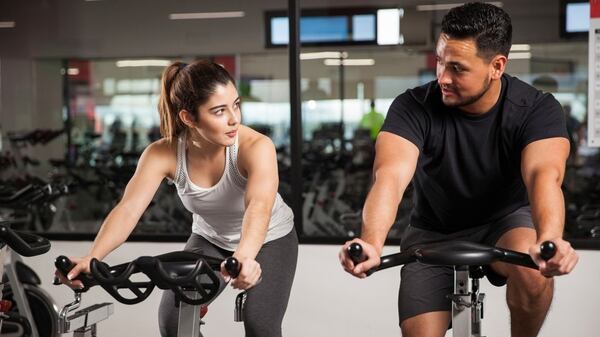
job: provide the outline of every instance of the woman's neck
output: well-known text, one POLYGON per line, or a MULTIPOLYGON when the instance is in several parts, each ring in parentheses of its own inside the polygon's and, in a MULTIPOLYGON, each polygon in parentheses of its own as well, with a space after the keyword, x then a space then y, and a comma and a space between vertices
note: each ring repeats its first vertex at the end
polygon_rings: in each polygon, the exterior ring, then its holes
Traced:
POLYGON ((206 159, 210 160, 221 155, 224 152, 225 146, 218 144, 212 143, 198 135, 193 135, 188 132, 187 143, 188 152, 194 156, 202 159, 206 159))

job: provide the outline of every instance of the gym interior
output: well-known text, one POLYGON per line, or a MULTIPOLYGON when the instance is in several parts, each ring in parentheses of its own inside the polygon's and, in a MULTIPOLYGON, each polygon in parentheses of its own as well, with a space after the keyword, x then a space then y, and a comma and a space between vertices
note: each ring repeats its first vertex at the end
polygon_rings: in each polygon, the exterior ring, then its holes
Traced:
MULTIPOLYGON (((372 181, 376 134, 397 95, 436 79, 436 43, 447 11, 462 4, 449 0, 340 0, 172 1, 112 0, 16 1, 0 0, 0 200, 0 220, 16 231, 35 234, 49 240, 51 247, 45 254, 8 259, 14 264, 20 258, 40 279, 36 287, 51 298, 55 312, 74 300, 71 288, 54 284, 57 256, 85 256, 108 213, 119 201, 145 147, 161 138, 158 107, 163 69, 178 60, 188 64, 203 58, 222 65, 234 79, 241 101, 242 123, 270 138, 276 149, 279 194, 294 213, 294 227, 299 239, 297 268, 282 328, 283 336, 399 336, 397 308, 400 267, 382 271, 362 280, 345 273, 337 256, 344 242, 361 235, 362 212, 372 181), (18 199, 15 195, 21 192, 34 197, 18 199)), ((570 274, 555 278, 554 300, 539 336, 598 336, 597 314, 600 308, 600 188, 600 125, 593 119, 593 82, 600 60, 590 9, 596 1, 558 0, 504 0, 492 2, 510 15, 514 32, 505 72, 545 92, 550 92, 563 108, 572 144, 561 188, 565 201, 564 237, 579 254, 579 263, 570 274)), ((164 179, 128 240, 103 260, 110 266, 182 249, 192 230, 192 215, 181 202, 172 183, 164 179)), ((156 289, 145 301, 134 305, 121 304, 99 286, 82 294, 82 306, 111 301, 114 314, 97 325, 98 336, 159 336, 157 314, 162 290, 156 289)), ((211 303, 200 330, 203 336, 244 336, 244 324, 233 321, 237 290, 228 288, 211 303)), ((485 293, 484 336, 510 336, 510 322, 504 287, 495 287, 483 278, 480 291, 485 293)), ((413 189, 408 187, 400 203, 382 255, 397 253, 413 207, 413 189)), ((38 336, 57 336, 40 329, 38 336)))

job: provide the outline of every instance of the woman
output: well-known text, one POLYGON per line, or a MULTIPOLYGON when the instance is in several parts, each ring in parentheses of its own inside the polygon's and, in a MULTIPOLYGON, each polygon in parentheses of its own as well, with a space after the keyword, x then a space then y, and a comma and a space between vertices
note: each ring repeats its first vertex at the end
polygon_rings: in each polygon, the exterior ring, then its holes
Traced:
MULTIPOLYGON (((192 233, 186 245, 185 250, 218 257, 235 256, 241 263, 240 275, 231 282, 235 289, 248 289, 244 321, 246 336, 281 336, 281 324, 287 305, 295 271, 297 256, 297 239, 293 224, 293 214, 277 192, 278 182, 276 152, 273 144, 269 138, 241 124, 240 101, 233 79, 221 65, 206 61, 199 61, 187 65, 178 61, 166 68, 163 74, 159 106, 162 138, 148 146, 141 156, 135 173, 127 185, 122 199, 106 218, 87 256, 73 259, 76 265, 64 281, 72 287, 82 286, 78 280, 72 281, 80 272, 89 273, 89 265, 92 258, 102 259, 127 239, 164 178, 172 180, 184 205, 193 215, 192 233)), ((159 324, 162 336, 177 336, 177 312, 174 294, 165 290, 159 310, 159 324)), ((221 272, 228 279, 228 274, 222 265, 221 272)))

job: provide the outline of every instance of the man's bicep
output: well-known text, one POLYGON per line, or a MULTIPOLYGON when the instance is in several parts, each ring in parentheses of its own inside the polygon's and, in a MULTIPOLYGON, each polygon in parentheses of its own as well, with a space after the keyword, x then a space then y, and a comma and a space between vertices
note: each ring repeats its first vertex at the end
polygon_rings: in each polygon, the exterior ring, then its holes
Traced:
POLYGON ((557 177, 562 180, 564 173, 565 165, 569 152, 570 146, 568 140, 562 137, 554 137, 530 142, 523 150, 521 156, 521 169, 524 182, 527 186, 534 175, 541 170, 553 170, 557 173, 557 177))
POLYGON ((375 180, 383 176, 397 179, 401 183, 402 187, 406 187, 411 180, 414 174, 418 160, 419 152, 418 146, 405 138, 389 132, 381 132, 377 138, 376 147, 376 153, 374 165, 374 178, 375 180))

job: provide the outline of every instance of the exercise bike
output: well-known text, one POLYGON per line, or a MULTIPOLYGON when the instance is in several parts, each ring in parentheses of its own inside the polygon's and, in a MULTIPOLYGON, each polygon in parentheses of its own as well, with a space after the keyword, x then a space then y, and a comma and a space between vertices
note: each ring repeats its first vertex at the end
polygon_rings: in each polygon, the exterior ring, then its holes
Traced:
POLYGON ((48 295, 37 286, 39 279, 35 273, 21 261, 20 256, 34 256, 44 254, 50 250, 50 242, 45 238, 32 234, 11 230, 9 221, 0 221, 0 273, 5 276, 0 284, 0 290, 3 295, 0 304, 0 326, 1 336, 24 336, 39 337, 43 331, 45 337, 53 332, 45 330, 55 327, 53 312, 56 312, 48 295))
MULTIPOLYGON (((482 337, 482 325, 485 294, 480 292, 479 280, 485 275, 484 267, 494 262, 499 261, 536 269, 538 268, 529 255, 509 250, 466 241, 449 241, 416 246, 402 252, 381 257, 380 265, 366 272, 367 276, 377 271, 414 262, 420 262, 424 264, 454 266, 454 293, 447 296, 452 302, 452 337, 482 337)), ((359 263, 364 259, 362 246, 358 243, 352 243, 348 248, 348 254, 355 263, 359 263)), ((548 261, 556 254, 556 246, 550 241, 546 241, 541 244, 541 258, 548 261)))
MULTIPOLYGON (((112 314, 112 303, 104 303, 76 311, 81 300, 81 294, 94 286, 99 285, 119 302, 130 305, 142 302, 149 296, 155 287, 165 290, 172 290, 179 301, 178 337, 203 337, 200 329, 202 324, 201 313, 223 290, 227 284, 220 273, 220 266, 223 260, 186 251, 178 251, 152 257, 142 256, 129 263, 111 266, 92 258, 90 264, 91 275, 78 275, 84 287, 75 290, 75 301, 61 309, 59 329, 61 333, 74 332, 73 337, 84 337, 95 336, 97 323, 112 314), (148 280, 133 280, 141 274, 148 280)), ((66 256, 60 256, 54 261, 58 271, 65 275, 75 266, 66 256)), ((230 257, 225 260, 225 268, 233 279, 239 274, 240 265, 237 259, 230 257)), ((246 292, 241 292, 236 299, 235 321, 242 321, 246 292)))

